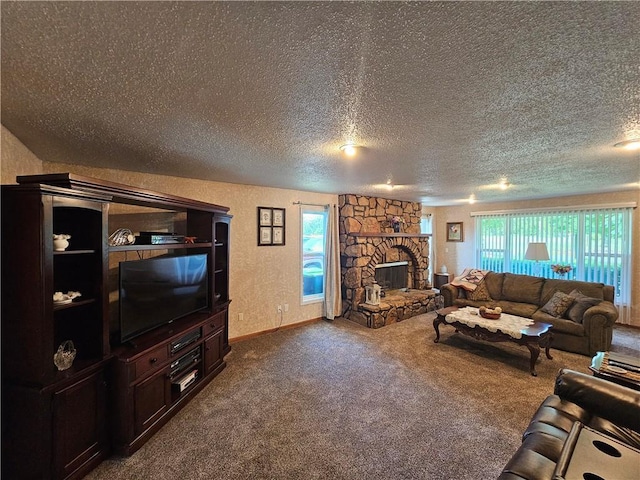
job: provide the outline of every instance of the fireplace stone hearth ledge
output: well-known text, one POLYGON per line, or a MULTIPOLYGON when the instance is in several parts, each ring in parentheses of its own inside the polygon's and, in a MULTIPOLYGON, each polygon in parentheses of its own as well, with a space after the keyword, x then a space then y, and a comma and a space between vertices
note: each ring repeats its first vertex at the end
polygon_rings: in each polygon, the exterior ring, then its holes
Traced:
POLYGON ((418 315, 442 308, 444 305, 442 296, 435 290, 424 290, 408 289, 407 291, 395 290, 386 293, 379 305, 374 305, 363 303, 358 304, 358 311, 351 311, 350 320, 370 328, 379 328, 418 315))
POLYGON ((339 219, 343 310, 343 317, 370 328, 377 328, 439 308, 440 295, 433 291, 428 278, 430 234, 420 234, 420 224, 422 208, 420 203, 354 195, 339 195, 340 215, 339 219), (365 287, 373 284, 375 280, 375 266, 381 263, 390 263, 400 261, 408 261, 407 291, 394 290, 387 292, 379 305, 365 304, 365 287), (404 221, 404 232, 394 232, 389 220, 393 217, 401 217, 404 221))

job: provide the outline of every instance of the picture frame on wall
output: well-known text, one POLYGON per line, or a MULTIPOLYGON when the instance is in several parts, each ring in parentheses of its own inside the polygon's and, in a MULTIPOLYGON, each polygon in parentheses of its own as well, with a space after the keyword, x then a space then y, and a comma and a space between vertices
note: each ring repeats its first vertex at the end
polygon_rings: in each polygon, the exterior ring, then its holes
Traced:
POLYGON ((463 242, 463 222, 447 222, 447 236, 446 241, 451 242, 463 242))
POLYGON ((271 226, 272 224, 272 208, 258 207, 259 225, 260 226, 271 226))
POLYGON ((284 227, 285 225, 285 209, 275 208, 273 208, 273 226, 276 227, 284 227))
POLYGON ((273 244, 276 245, 280 245, 284 244, 284 228, 282 227, 274 227, 273 229, 272 236, 273 244))
POLYGON ((257 206, 258 224, 258 246, 280 246, 285 245, 285 233, 286 211, 284 208, 265 207, 257 206))
POLYGON ((270 227, 260 227, 259 230, 259 234, 258 245, 262 246, 263 245, 271 245, 272 243, 272 228, 270 227))

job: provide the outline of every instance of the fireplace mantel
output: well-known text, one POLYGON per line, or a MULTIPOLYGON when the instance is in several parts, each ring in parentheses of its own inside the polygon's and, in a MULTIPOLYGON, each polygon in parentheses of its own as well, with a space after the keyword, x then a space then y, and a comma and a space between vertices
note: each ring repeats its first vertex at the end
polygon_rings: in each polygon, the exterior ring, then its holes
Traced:
POLYGON ((432 234, 425 234, 398 232, 389 233, 381 232, 352 232, 347 234, 348 236, 359 237, 378 237, 387 238, 391 237, 400 238, 427 238, 432 236, 432 234))

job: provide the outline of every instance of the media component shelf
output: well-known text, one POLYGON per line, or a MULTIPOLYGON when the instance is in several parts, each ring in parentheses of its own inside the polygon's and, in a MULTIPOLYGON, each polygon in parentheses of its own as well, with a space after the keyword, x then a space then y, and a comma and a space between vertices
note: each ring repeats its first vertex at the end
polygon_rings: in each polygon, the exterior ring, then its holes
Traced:
POLYGON ((191 316, 177 332, 172 324, 162 327, 140 341, 122 347, 116 351, 115 379, 119 383, 115 384, 117 420, 114 431, 114 443, 117 453, 129 456, 142 445, 185 403, 224 368, 224 334, 227 321, 227 308, 225 304, 214 315, 198 314, 191 316))
POLYGON ((10 478, 81 478, 114 451, 128 455, 137 449, 225 367, 224 357, 230 350, 228 339, 230 217, 227 207, 66 173, 18 177, 18 185, 2 185, 2 316, 3 476, 10 478), (207 300, 200 309, 122 341, 120 333, 119 264, 145 258, 193 255, 206 259, 206 282, 199 282, 207 300), (170 232, 175 243, 165 244, 108 246, 109 233, 122 225, 136 232, 170 232), (60 347, 72 343, 76 351, 71 367, 60 371, 52 360, 60 347), (65 304, 54 304, 54 292, 82 292, 80 296, 65 304), (69 245, 64 251, 54 251, 53 235, 70 234, 69 245))

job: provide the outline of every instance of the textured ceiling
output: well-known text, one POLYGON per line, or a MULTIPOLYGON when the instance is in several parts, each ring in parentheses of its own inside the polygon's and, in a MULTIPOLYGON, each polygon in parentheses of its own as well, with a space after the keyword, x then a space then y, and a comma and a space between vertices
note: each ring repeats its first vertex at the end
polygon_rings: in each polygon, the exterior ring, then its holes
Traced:
POLYGON ((240 183, 334 193, 355 193, 420 201, 428 205, 456 204, 474 194, 479 202, 524 199, 640 188, 640 154, 611 147, 615 143, 640 134, 640 2, 14 2, 2 1, 2 123, 42 160, 240 183), (346 159, 337 147, 351 140, 363 146, 355 158, 346 159), (496 188, 503 177, 512 185, 505 191, 496 188))

